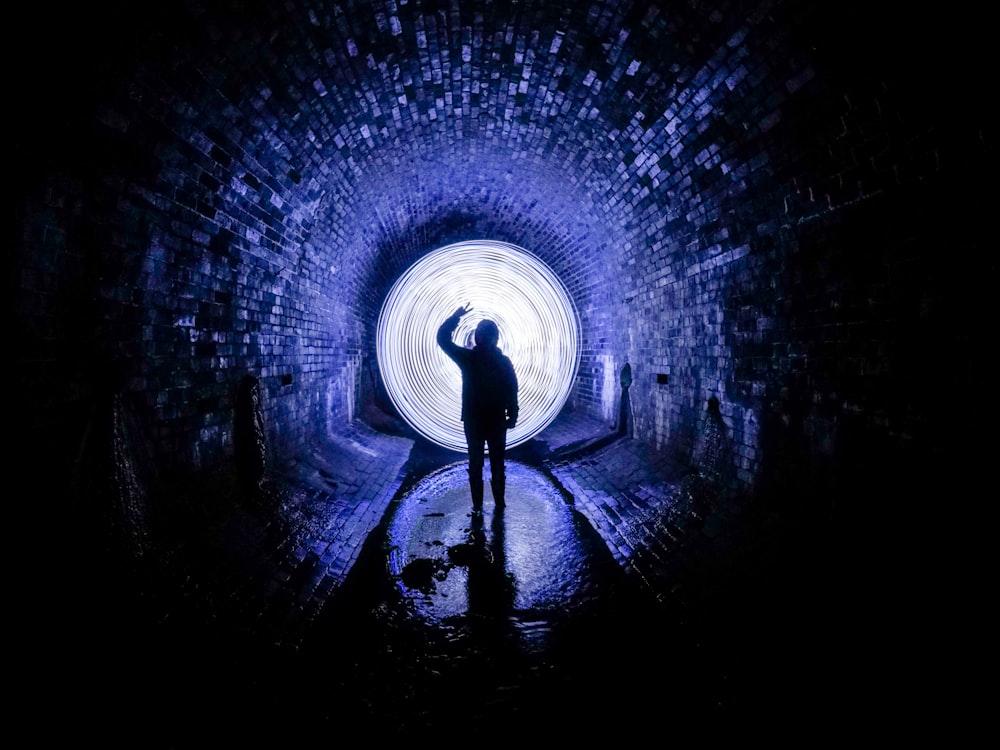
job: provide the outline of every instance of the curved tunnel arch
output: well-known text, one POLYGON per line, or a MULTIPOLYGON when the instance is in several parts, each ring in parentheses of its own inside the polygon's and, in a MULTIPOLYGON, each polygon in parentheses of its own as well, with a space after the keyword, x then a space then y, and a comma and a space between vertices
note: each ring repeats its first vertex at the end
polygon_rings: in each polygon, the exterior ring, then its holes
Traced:
MULTIPOLYGON (((827 385, 798 376, 798 355, 762 364, 767 351, 801 351, 813 347, 808 316, 793 317, 786 301, 825 293, 802 284, 800 242, 816 249, 842 220, 866 235, 855 209, 882 199, 882 174, 867 175, 838 140, 868 132, 861 103, 881 96, 883 80, 905 67, 878 50, 877 23, 853 49, 854 8, 761 9, 755 1, 684 9, 668 3, 406 3, 217 3, 194 0, 141 12, 121 4, 92 9, 100 35, 82 37, 71 11, 50 27, 35 59, 38 77, 21 81, 26 113, 18 139, 27 155, 16 178, 27 187, 22 277, 42 280, 21 290, 26 327, 51 331, 40 355, 25 357, 22 380, 30 402, 44 405, 39 430, 59 421, 58 404, 85 401, 104 372, 114 370, 143 417, 159 462, 200 470, 225 465, 232 453, 231 394, 245 373, 260 376, 274 451, 286 457, 321 432, 357 416, 365 362, 373 360, 377 311, 397 276, 433 248, 478 236, 533 249, 558 274, 579 304, 582 359, 571 400, 582 411, 610 421, 617 371, 628 360, 636 376, 630 395, 636 437, 685 455, 707 398, 714 394, 743 454, 742 481, 751 486, 763 460, 756 438, 765 409, 819 422, 868 398, 867 382, 827 385), (50 353, 97 335, 103 364, 50 353), (63 100, 44 94, 53 75, 66 84, 63 100), (51 399, 44 384, 65 381, 65 393, 51 399)), ((872 164, 909 165, 921 157, 911 124, 921 107, 905 86, 896 102, 901 116, 880 121, 889 147, 872 164)), ((839 376, 837 361, 812 349, 812 363, 839 376)), ((843 308, 844 330, 863 315, 843 308)), ((892 405, 895 421, 906 420, 905 406, 892 405)), ((853 285, 833 281, 846 296, 853 285)))
MULTIPOLYGON (((139 177, 128 210, 152 214, 151 235, 133 240, 146 247, 143 273, 134 281, 145 307, 143 325, 180 349, 186 339, 194 355, 163 378, 147 378, 144 399, 161 427, 166 454, 178 443, 193 446, 180 460, 207 466, 224 458, 231 440, 225 408, 210 410, 210 400, 224 391, 228 373, 258 373, 265 389, 272 443, 279 454, 289 454, 313 429, 356 417, 360 372, 374 351, 376 314, 396 277, 425 253, 450 242, 488 236, 531 249, 559 275, 579 306, 582 351, 573 405, 612 422, 615 376, 623 362, 694 361, 692 343, 661 333, 661 315, 673 315, 681 328, 694 298, 690 268, 727 255, 707 230, 748 179, 766 179, 767 169, 740 172, 742 160, 724 161, 731 146, 711 134, 726 112, 715 103, 734 105, 764 32, 739 15, 713 21, 665 14, 656 5, 627 7, 526 6, 509 15, 500 7, 471 3, 447 14, 415 4, 386 9, 360 2, 297 13, 274 7, 226 10, 193 2, 160 28, 156 55, 135 49, 139 65, 122 68, 127 93, 97 116, 125 141, 154 144, 161 170, 154 179, 139 177), (210 413, 195 415, 172 405, 199 390, 210 413), (664 38, 682 35, 682 23, 693 27, 687 43, 662 51, 664 38), (217 288, 209 301, 201 299, 205 286, 217 288)), ((665 400, 659 392, 633 398, 637 434, 660 443, 670 424, 697 412, 706 387, 698 384, 665 400)), ((764 79, 754 99, 783 83, 764 79)))
MULTIPOLYGON (((770 674, 772 653, 752 636, 764 629, 788 644, 798 677, 815 666, 798 646, 839 644, 850 689, 869 661, 885 668, 867 692, 883 717, 885 674, 913 675, 907 642, 886 654, 880 632, 910 633, 923 614, 938 558, 925 540, 967 540, 957 521, 941 530, 941 500, 980 497, 983 410, 956 405, 956 395, 989 393, 992 280, 980 261, 996 255, 984 174, 994 147, 986 113, 991 23, 957 9, 893 8, 860 2, 501 0, 192 0, 147 4, 111 2, 20 7, 17 57, 8 97, 17 202, 12 281, 15 473, 31 490, 13 504, 47 542, 37 589, 60 628, 74 605, 93 603, 92 584, 131 588, 132 565, 119 576, 107 566, 110 505, 150 488, 156 497, 132 507, 168 538, 176 531, 217 560, 202 532, 254 531, 248 524, 215 524, 233 464, 236 390, 248 375, 258 382, 271 460, 310 458, 314 449, 364 459, 371 476, 397 477, 397 460, 336 433, 361 415, 380 306, 399 275, 437 247, 487 236, 535 251, 567 286, 579 308, 581 357, 569 403, 586 417, 611 421, 621 365, 631 364, 629 441, 602 467, 574 450, 554 452, 586 473, 585 486, 563 486, 609 524, 606 538, 668 597, 717 593, 714 570, 733 569, 734 609, 707 607, 728 643, 734 614, 766 627, 738 633, 770 674), (691 496, 683 520, 664 504, 646 516, 648 489, 671 503, 673 487, 650 487, 644 472, 616 481, 647 453, 687 472, 683 484, 709 501, 736 491, 738 505, 707 517, 691 496), (116 487, 106 465, 121 456, 138 472, 116 487), (729 533, 748 515, 761 521, 763 536, 729 533), (744 569, 763 584, 764 601, 743 586, 744 569), (710 403, 712 440, 697 441, 710 403), (698 464, 699 450, 727 466, 698 464)), ((317 588, 313 564, 336 549, 282 543, 277 556, 296 564, 295 587, 317 588)), ((119 602, 81 623, 117 642, 119 602)), ((204 602, 270 621, 277 610, 243 607, 206 589, 204 602)), ((125 638, 122 655, 155 678, 125 638)), ((198 583, 178 565, 182 599, 198 583)), ((253 566, 251 586, 276 581, 253 566)), ((382 434, 389 453, 410 442, 382 434)), ((327 495, 332 483, 318 470, 315 484, 327 495)), ((339 490, 354 492, 354 465, 339 490)), ((362 501, 366 524, 379 512, 362 501)), ((818 680, 842 697, 838 681, 818 680)))

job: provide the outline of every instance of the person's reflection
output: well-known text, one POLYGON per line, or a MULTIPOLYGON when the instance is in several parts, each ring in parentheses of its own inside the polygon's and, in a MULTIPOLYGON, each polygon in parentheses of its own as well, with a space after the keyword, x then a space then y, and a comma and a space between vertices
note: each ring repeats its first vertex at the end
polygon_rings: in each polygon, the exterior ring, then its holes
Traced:
POLYGON ((478 623, 498 625, 506 623, 513 610, 516 585, 514 576, 506 570, 504 508, 498 507, 493 511, 489 539, 484 527, 484 514, 472 513, 467 542, 455 545, 448 549, 452 563, 465 567, 467 571, 467 613, 471 627, 478 627, 478 623))
POLYGON ((496 624, 505 623, 513 609, 516 584, 513 575, 506 570, 504 508, 495 507, 491 523, 491 539, 487 540, 481 514, 473 514, 470 541, 472 548, 467 579, 468 615, 483 618, 496 624))
POLYGON ((497 507, 493 512, 488 539, 483 512, 471 514, 472 522, 466 542, 449 548, 449 554, 454 564, 466 567, 467 609, 459 630, 467 658, 461 660, 461 668, 466 671, 462 681, 462 698, 469 701, 468 708, 477 721, 499 714, 506 720, 510 710, 508 701, 517 693, 506 690, 509 686, 522 684, 531 667, 514 613, 516 586, 514 576, 506 571, 504 509, 497 507))

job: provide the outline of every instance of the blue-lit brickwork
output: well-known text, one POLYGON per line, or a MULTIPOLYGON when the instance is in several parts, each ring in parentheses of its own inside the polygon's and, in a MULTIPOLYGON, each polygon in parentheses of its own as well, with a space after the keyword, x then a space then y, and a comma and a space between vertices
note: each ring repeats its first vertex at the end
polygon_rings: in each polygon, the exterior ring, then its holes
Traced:
POLYGON ((807 487, 844 483, 869 464, 869 447, 921 461, 949 449, 947 409, 929 408, 922 340, 972 336, 952 326, 969 318, 948 301, 960 273, 940 256, 967 258, 982 252, 980 192, 958 198, 987 151, 974 97, 975 66, 907 65, 916 35, 878 36, 892 22, 842 4, 812 11, 731 1, 681 9, 665 3, 456 3, 436 10, 415 2, 281 3, 235 13, 195 2, 142 17, 123 11, 94 38, 49 30, 50 55, 19 87, 23 94, 16 310, 21 334, 16 374, 32 437, 59 432, 50 449, 69 462, 104 391, 123 392, 156 466, 169 473, 225 471, 233 459, 233 411, 238 385, 247 374, 259 379, 269 452, 279 461, 382 406, 375 344, 377 315, 394 281, 424 254, 450 243, 486 238, 532 249, 559 277, 574 300, 581 323, 580 364, 566 407, 616 426, 620 368, 631 365, 632 433, 658 453, 689 461, 708 399, 715 397, 732 443, 732 486, 752 491, 764 486, 796 503, 807 487), (926 107, 916 73, 928 84, 956 86, 943 100, 969 103, 926 107), (47 89, 46 76, 59 64, 65 93, 47 89))
POLYGON ((770 0, 105 0, 17 6, 4 107, 15 222, 8 291, 11 473, 7 526, 26 539, 17 578, 16 686, 36 744, 141 747, 314 747, 362 737, 407 746, 463 740, 613 748, 636 736, 741 742, 872 737, 963 747, 980 740, 985 693, 971 677, 986 652, 988 549, 979 509, 992 507, 995 269, 992 19, 973 6, 770 0), (454 335, 467 339, 487 310, 524 384, 518 424, 507 422, 505 464, 470 457, 460 407, 463 368, 492 368, 435 338, 444 316, 468 304, 454 335), (488 288, 455 290, 455 274, 488 288))

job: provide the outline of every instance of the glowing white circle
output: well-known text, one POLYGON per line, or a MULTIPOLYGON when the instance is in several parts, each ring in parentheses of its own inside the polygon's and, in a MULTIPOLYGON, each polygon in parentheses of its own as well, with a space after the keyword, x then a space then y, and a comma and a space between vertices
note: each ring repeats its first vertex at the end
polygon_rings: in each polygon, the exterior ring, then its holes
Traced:
POLYGON ((488 317, 496 322, 500 332, 499 347, 512 360, 519 383, 519 421, 507 434, 507 444, 510 448, 531 439, 554 420, 569 396, 579 365, 579 319, 571 297, 557 276, 539 259, 520 247, 496 241, 472 241, 443 246, 420 259, 393 285, 383 305, 377 327, 377 359, 388 394, 401 416, 423 436, 448 449, 463 452, 467 449, 461 417, 461 373, 436 343, 436 334, 440 324, 460 306, 471 305, 471 312, 462 318, 452 340, 470 347, 477 322, 488 317))

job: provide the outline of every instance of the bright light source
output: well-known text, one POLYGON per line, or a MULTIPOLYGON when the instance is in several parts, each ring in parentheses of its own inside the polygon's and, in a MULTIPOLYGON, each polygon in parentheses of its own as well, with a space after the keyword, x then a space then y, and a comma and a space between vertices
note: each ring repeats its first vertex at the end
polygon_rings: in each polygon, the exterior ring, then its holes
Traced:
POLYGON ((507 435, 508 448, 529 440, 555 419, 569 395, 579 366, 579 322, 573 301, 562 283, 541 260, 520 247, 496 241, 473 241, 445 246, 429 253, 408 269, 390 290, 379 317, 377 333, 377 357, 385 386, 399 414, 423 436, 447 448, 462 452, 467 450, 460 414, 461 376, 458 368, 436 344, 436 333, 441 323, 463 304, 473 308, 461 321, 453 340, 471 347, 474 329, 482 318, 493 318, 500 330, 499 346, 512 360, 519 382, 520 421, 507 435))

